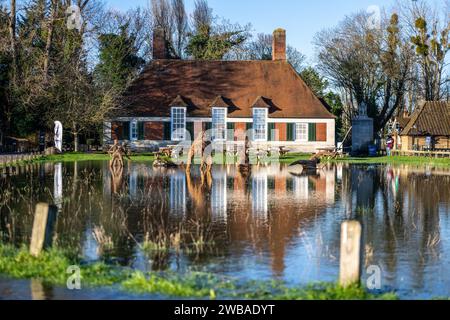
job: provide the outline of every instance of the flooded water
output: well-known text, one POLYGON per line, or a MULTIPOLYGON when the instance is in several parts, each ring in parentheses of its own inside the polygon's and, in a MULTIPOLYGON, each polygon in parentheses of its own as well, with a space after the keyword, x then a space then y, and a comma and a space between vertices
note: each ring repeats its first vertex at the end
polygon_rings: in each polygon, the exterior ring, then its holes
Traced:
MULTIPOLYGON (((142 270, 207 271, 244 280, 282 279, 291 285, 302 285, 314 282, 334 282, 338 279, 340 224, 347 219, 358 219, 363 225, 364 256, 363 281, 368 277, 367 268, 374 265, 380 267, 382 290, 397 292, 401 298, 429 298, 450 295, 450 169, 408 166, 331 165, 323 169, 298 176, 291 174, 286 166, 278 165, 253 169, 251 176, 243 178, 234 167, 214 167, 211 177, 203 182, 195 169, 190 179, 183 171, 175 169, 154 169, 148 164, 128 163, 121 177, 113 177, 106 162, 91 162, 46 164, 23 167, 12 175, 0 176, 0 231, 1 241, 18 245, 30 242, 34 205, 41 201, 56 203, 58 210, 56 245, 78 250, 87 262, 100 260, 117 262, 122 265, 142 270), (165 245, 171 250, 153 250, 165 245)), ((0 278, 0 298, 14 298, 26 287, 29 296, 30 281, 13 281, 0 278)), ((58 288, 47 288, 40 293, 46 298, 72 298, 58 288)), ((93 297, 137 298, 110 291, 100 292, 93 297)), ((85 292, 83 298, 91 296, 85 292)))

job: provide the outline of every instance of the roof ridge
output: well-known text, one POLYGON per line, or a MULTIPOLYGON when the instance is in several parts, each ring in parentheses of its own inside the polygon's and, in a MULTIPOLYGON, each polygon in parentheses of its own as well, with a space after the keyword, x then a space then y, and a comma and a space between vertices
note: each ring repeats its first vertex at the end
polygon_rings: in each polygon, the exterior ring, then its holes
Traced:
POLYGON ((427 105, 427 101, 425 101, 417 108, 419 109, 415 110, 411 116, 409 121, 405 127, 401 134, 404 135, 408 135, 410 132, 413 126, 416 122, 420 115, 423 111, 424 110, 426 105, 427 105))

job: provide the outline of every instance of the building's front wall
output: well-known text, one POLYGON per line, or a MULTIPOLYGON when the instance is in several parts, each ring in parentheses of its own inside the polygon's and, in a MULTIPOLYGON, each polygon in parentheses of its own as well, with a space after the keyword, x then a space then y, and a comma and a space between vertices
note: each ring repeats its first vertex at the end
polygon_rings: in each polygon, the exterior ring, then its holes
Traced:
MULTIPOLYGON (((335 119, 274 119, 268 118, 266 127, 269 132, 266 139, 251 142, 254 147, 273 147, 282 146, 294 152, 316 153, 319 149, 335 147, 335 119), (303 128, 301 140, 297 135, 301 126, 303 128)), ((171 141, 171 117, 120 117, 104 123, 104 143, 105 147, 113 143, 114 138, 126 142, 136 151, 152 151, 164 146, 177 144, 181 141, 171 141)), ((253 118, 226 118, 227 129, 227 144, 236 141, 244 141, 246 130, 251 130, 253 125, 253 118)), ((186 128, 192 136, 190 140, 194 140, 201 132, 212 128, 212 118, 194 118, 186 117, 186 128)))
MULTIPOLYGON (((422 151, 426 146, 426 138, 428 137, 422 136, 406 136, 404 135, 400 137, 402 142, 401 149, 403 151, 410 151, 415 150, 422 151)), ((450 149, 450 137, 440 136, 436 137, 433 137, 434 145, 434 149, 450 149)))

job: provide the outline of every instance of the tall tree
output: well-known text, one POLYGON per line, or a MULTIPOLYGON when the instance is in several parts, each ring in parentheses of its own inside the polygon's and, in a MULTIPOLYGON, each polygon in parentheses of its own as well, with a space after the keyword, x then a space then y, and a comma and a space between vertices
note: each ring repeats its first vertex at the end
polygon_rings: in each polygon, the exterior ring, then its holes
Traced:
POLYGON ((13 69, 12 76, 12 80, 14 84, 17 76, 18 63, 17 62, 17 54, 16 33, 16 0, 11 0, 10 5, 9 25, 10 43, 10 48, 11 52, 13 69))
POLYGON ((336 28, 319 33, 316 37, 315 43, 319 53, 318 56, 320 63, 319 67, 323 74, 328 77, 337 88, 341 88, 349 98, 349 105, 351 113, 356 112, 358 106, 365 102, 368 108, 368 115, 374 119, 375 132, 382 130, 394 113, 403 104, 407 81, 410 77, 411 68, 413 63, 413 53, 408 40, 402 32, 398 17, 395 13, 387 21, 383 21, 381 29, 374 29, 368 22, 369 17, 367 13, 359 13, 348 17, 336 28))
POLYGON ((181 58, 177 55, 173 40, 175 27, 174 15, 171 3, 169 0, 151 0, 153 17, 154 21, 153 30, 159 29, 163 31, 164 38, 169 56, 172 58, 181 58))
POLYGON ((418 17, 415 21, 416 35, 411 37, 411 41, 415 46, 418 60, 422 74, 424 95, 426 100, 438 100, 444 97, 441 90, 448 81, 448 79, 443 79, 444 67, 445 69, 446 56, 450 49, 449 41, 450 23, 439 31, 437 23, 433 23, 431 33, 429 29, 429 24, 425 17, 418 17))
MULTIPOLYGON (((273 37, 271 34, 267 34, 259 33, 254 40, 248 41, 245 44, 243 49, 244 53, 240 58, 240 60, 272 60, 272 47, 273 37)), ((287 45, 287 49, 286 53, 288 62, 293 66, 295 70, 299 73, 304 69, 305 65, 306 57, 294 47, 287 45)))
POLYGON ((96 67, 95 72, 97 83, 101 84, 106 87, 115 88, 125 88, 129 81, 136 76, 142 66, 145 62, 142 58, 138 56, 137 50, 135 46, 135 36, 132 34, 128 34, 128 25, 122 26, 119 34, 104 34, 100 35, 99 40, 100 44, 99 49, 99 62, 96 67))
POLYGON ((184 48, 186 44, 188 31, 188 18, 185 7, 184 0, 172 0, 172 14, 174 22, 174 48, 175 52, 178 57, 183 57, 184 52, 184 48))

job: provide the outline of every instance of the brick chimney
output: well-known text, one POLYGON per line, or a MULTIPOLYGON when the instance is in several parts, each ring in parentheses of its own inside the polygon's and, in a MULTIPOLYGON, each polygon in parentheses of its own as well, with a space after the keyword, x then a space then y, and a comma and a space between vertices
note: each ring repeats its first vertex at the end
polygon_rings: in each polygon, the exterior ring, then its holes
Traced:
POLYGON ((153 34, 153 58, 154 60, 161 59, 166 59, 168 56, 167 52, 167 48, 164 34, 164 30, 160 28, 155 28, 153 34))
POLYGON ((272 55, 272 60, 277 61, 284 61, 287 59, 286 56, 286 32, 284 29, 278 28, 273 33, 272 55))

